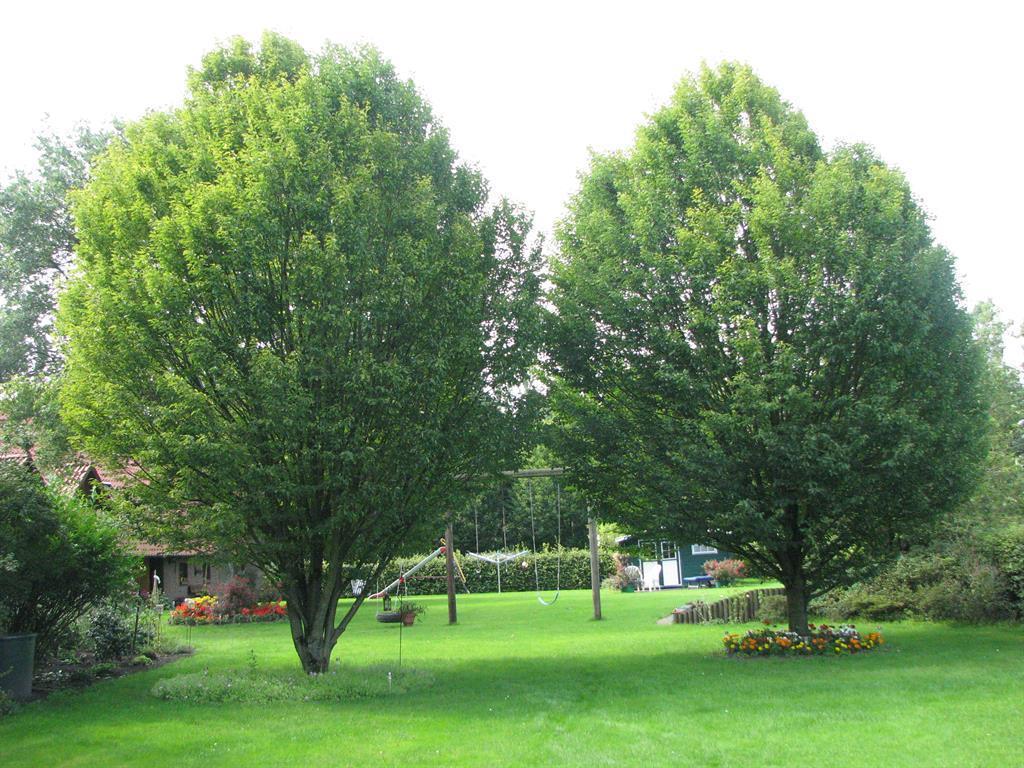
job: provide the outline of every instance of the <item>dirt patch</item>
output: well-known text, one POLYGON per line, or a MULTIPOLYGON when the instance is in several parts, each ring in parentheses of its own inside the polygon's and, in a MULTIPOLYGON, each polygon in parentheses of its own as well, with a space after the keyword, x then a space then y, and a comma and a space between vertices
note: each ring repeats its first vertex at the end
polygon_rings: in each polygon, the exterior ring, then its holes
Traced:
POLYGON ((60 661, 53 662, 37 672, 33 681, 32 696, 26 701, 30 702, 42 700, 59 691, 82 690, 89 687, 95 683, 161 667, 176 660, 190 656, 194 653, 194 649, 188 648, 175 653, 161 654, 150 653, 140 654, 137 658, 147 658, 149 663, 134 663, 128 659, 117 662, 98 662, 93 658, 86 656, 74 662, 60 661))

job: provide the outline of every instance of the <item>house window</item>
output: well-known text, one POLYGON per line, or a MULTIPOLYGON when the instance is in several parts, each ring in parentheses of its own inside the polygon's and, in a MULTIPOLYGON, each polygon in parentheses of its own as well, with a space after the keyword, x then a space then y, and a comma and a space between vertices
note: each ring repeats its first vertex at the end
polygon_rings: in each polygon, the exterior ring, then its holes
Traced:
POLYGON ((188 562, 185 560, 181 560, 178 565, 178 577, 179 585, 186 585, 188 582, 188 562))
POLYGON ((676 556, 676 546, 674 542, 666 541, 662 541, 660 544, 660 555, 661 559, 674 559, 676 556))
POLYGON ((695 544, 691 546, 691 555, 703 555, 718 554, 717 548, 704 545, 699 545, 695 544))

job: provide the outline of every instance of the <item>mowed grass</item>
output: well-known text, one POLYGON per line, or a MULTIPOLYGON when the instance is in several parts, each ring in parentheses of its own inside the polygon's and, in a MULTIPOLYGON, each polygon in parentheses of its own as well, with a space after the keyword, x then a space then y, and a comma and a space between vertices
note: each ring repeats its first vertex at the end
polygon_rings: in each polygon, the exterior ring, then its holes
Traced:
MULTIPOLYGON (((195 657, 34 704, 0 723, 1 766, 368 766, 453 765, 466 766, 601 765, 778 766, 807 765, 911 766, 1024 766, 1024 635, 1020 626, 962 627, 910 622, 882 626, 889 643, 880 651, 855 657, 795 659, 728 659, 720 653, 721 626, 658 626, 655 621, 695 593, 603 593, 605 621, 592 621, 590 593, 565 592, 554 606, 542 607, 530 593, 459 596, 459 625, 448 627, 444 598, 423 598, 429 609, 414 627, 401 632, 403 665, 430 672, 434 685, 407 693, 342 703, 186 704, 157 700, 149 694, 156 680, 185 673, 248 668, 254 652, 258 669, 279 672, 298 665, 285 623, 193 629, 195 657)), ((335 664, 362 666, 398 663, 399 628, 374 622, 372 607, 361 612, 335 651, 335 664)), ((702 591, 707 600, 725 591, 702 591)))

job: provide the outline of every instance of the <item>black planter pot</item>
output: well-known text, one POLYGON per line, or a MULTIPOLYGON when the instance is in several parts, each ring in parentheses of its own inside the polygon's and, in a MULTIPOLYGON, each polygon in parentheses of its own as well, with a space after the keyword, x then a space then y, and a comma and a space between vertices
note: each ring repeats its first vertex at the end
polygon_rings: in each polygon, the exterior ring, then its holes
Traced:
POLYGON ((0 688, 15 699, 27 699, 31 696, 36 633, 0 636, 0 688))

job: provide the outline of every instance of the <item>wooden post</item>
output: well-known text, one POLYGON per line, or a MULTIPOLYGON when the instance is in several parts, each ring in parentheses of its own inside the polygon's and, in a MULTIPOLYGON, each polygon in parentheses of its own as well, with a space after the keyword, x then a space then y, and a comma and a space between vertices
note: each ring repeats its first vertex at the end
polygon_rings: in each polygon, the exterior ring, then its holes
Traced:
POLYGON ((455 592, 455 567, 453 533, 453 526, 450 518, 446 526, 445 543, 446 547, 445 552, 447 585, 448 607, 449 625, 457 624, 456 590, 455 592))
POLYGON ((591 577, 594 612, 594 620, 602 620, 600 589, 600 565, 598 545, 597 520, 591 516, 588 520, 589 541, 591 568, 591 577))

